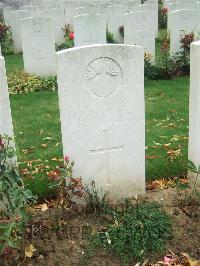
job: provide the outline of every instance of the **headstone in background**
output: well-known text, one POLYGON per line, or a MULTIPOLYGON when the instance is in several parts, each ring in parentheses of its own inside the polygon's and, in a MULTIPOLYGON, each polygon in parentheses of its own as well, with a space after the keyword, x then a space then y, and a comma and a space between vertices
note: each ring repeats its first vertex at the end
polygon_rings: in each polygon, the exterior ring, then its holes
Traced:
POLYGON ((119 29, 122 25, 123 27, 123 14, 125 14, 127 10, 127 9, 126 5, 114 5, 108 7, 108 31, 113 34, 113 36, 116 42, 119 43, 123 43, 123 37, 120 33, 119 29))
POLYGON ((96 44, 106 44, 106 18, 104 15, 98 14, 83 14, 85 15, 81 15, 74 17, 74 29, 75 37, 74 42, 76 47, 78 46, 96 44))
POLYGON ((32 17, 34 15, 32 11, 24 10, 18 10, 11 12, 11 16, 10 23, 12 34, 14 49, 14 53, 17 53, 15 54, 22 52, 22 46, 21 29, 21 25, 22 21, 21 20, 25 18, 32 17))
POLYGON ((57 44, 62 44, 64 41, 64 30, 63 30, 65 26, 65 19, 64 6, 62 9, 62 7, 60 8, 56 8, 48 9, 44 11, 44 15, 45 17, 49 17, 53 19, 54 26, 55 40, 57 44))
POLYGON ((139 45, 143 47, 145 52, 152 55, 152 61, 154 61, 155 57, 155 37, 154 32, 150 29, 153 29, 151 27, 149 13, 145 11, 145 12, 141 11, 137 11, 135 12, 128 13, 123 16, 124 18, 124 43, 126 44, 139 45))
POLYGON ((31 74, 35 74, 39 76, 48 76, 56 74, 56 59, 55 42, 53 22, 51 18, 30 18, 22 20, 22 41, 23 51, 24 67, 26 72, 31 74))
POLYGON ((9 25, 10 25, 11 21, 10 23, 11 17, 11 12, 15 10, 15 8, 11 6, 5 6, 3 9, 3 17, 5 22, 9 25))
POLYGON ((170 12, 168 15, 168 29, 170 33, 170 50, 172 54, 180 51, 180 44, 181 36, 183 36, 188 33, 195 32, 197 35, 200 29, 200 11, 198 10, 178 10, 176 11, 170 12))

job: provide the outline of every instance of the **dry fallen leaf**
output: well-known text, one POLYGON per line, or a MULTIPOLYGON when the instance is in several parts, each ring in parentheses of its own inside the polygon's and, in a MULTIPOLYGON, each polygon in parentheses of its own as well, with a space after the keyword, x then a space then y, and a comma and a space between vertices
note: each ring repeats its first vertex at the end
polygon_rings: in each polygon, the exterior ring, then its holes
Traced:
POLYGON ((43 140, 50 140, 54 139, 50 137, 47 137, 43 138, 43 140))
POLYGON ((42 144, 41 147, 46 148, 47 146, 47 144, 42 144))
POLYGON ((32 244, 26 247, 25 248, 25 257, 31 258, 36 250, 32 244))
POLYGON ((187 259, 187 261, 188 265, 191 266, 200 266, 200 261, 195 260, 191 258, 188 254, 184 253, 181 254, 187 259))
POLYGON ((43 212, 47 211, 49 209, 46 203, 43 204, 35 205, 34 208, 42 211, 43 212))
POLYGON ((49 209, 46 203, 42 204, 42 206, 41 211, 44 212, 48 210, 49 209))

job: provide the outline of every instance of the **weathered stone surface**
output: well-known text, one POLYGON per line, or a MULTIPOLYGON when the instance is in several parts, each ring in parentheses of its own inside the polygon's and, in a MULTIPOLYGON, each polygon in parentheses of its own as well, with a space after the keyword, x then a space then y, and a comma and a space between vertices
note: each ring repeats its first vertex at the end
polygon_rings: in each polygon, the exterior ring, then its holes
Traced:
POLYGON ((74 17, 74 26, 75 38, 74 40, 75 46, 89 45, 92 44, 106 44, 106 18, 104 15, 98 14, 92 14, 86 15, 88 14, 85 14, 74 17))
POLYGON ((35 74, 41 76, 47 76, 56 74, 56 58, 55 43, 54 30, 53 23, 51 18, 30 18, 22 20, 22 43, 23 49, 24 67, 26 72, 31 74, 35 74))
POLYGON ((145 125, 144 102, 144 52, 142 48, 137 46, 119 45, 93 45, 89 46, 70 49, 57 53, 58 73, 59 101, 61 117, 63 148, 64 155, 69 155, 71 160, 75 161, 74 176, 81 176, 86 184, 93 179, 96 183, 96 185, 111 193, 116 198, 122 198, 144 193, 145 189, 145 125))

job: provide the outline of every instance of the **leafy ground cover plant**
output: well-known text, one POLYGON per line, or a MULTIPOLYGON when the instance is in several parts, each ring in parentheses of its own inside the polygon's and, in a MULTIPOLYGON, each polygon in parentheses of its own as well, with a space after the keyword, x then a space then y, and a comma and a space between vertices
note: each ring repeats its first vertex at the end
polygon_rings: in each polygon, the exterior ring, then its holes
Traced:
POLYGON ((55 77, 40 77, 33 75, 28 74, 22 71, 18 71, 16 72, 8 73, 8 82, 9 92, 12 94, 18 94, 34 92, 41 91, 55 91, 57 88, 57 78, 55 77))
POLYGON ((128 265, 133 257, 138 261, 142 261, 151 254, 161 254, 165 249, 166 242, 172 237, 172 224, 168 215, 162 210, 160 206, 154 203, 141 203, 134 206, 126 204, 126 208, 121 211, 117 210, 108 212, 112 217, 112 221, 105 227, 103 231, 99 232, 92 237, 88 248, 82 260, 86 263, 88 258, 92 255, 96 248, 103 248, 114 253, 120 257, 124 265, 128 265))
POLYGON ((2 138, 0 135, 0 202, 1 206, 0 221, 0 254, 4 255, 5 251, 7 253, 9 248, 19 248, 25 228, 25 225, 28 219, 27 215, 26 210, 28 203, 34 200, 31 191, 25 188, 21 178, 20 178, 16 169, 14 165, 12 165, 12 160, 15 155, 15 150, 10 144, 13 140, 8 137, 2 138))
POLYGON ((84 198, 86 202, 88 211, 95 214, 101 214, 105 212, 107 208, 108 204, 107 203, 108 199, 107 198, 107 193, 101 189, 97 187, 95 182, 93 179, 89 185, 84 187, 85 195, 84 193, 84 198))
POLYGON ((84 195, 84 190, 81 178, 74 178, 73 175, 73 170, 74 164, 73 160, 72 163, 67 155, 64 159, 64 164, 59 167, 58 167, 53 171, 49 173, 49 179, 52 181, 50 185, 50 189, 54 189, 57 190, 58 198, 60 203, 63 208, 71 206, 76 198, 81 199, 84 195))
MULTIPOLYGON (((190 181, 189 179, 188 182, 187 186, 191 188, 188 194, 187 192, 185 196, 180 202, 180 205, 183 206, 199 206, 200 204, 200 191, 199 187, 200 171, 200 165, 197 167, 193 162, 189 160, 188 162, 187 169, 189 173, 190 177, 190 181)), ((178 182, 177 187, 179 191, 179 188, 182 188, 178 182)))

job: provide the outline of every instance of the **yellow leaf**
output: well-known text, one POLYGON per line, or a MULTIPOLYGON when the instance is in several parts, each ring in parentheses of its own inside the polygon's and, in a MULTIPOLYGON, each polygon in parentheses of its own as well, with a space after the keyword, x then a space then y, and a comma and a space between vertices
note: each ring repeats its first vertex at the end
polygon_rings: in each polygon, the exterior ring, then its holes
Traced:
POLYGON ((189 265, 190 266, 199 266, 200 265, 200 261, 195 260, 191 258, 188 254, 184 253, 181 254, 186 258, 189 265))
POLYGON ((36 250, 32 244, 26 247, 25 248, 25 257, 31 258, 36 250))
POLYGON ((42 206, 41 211, 44 212, 48 210, 49 209, 46 203, 45 203, 41 205, 41 208, 42 206))
POLYGON ((42 144, 41 147, 46 148, 47 146, 47 144, 42 144))

